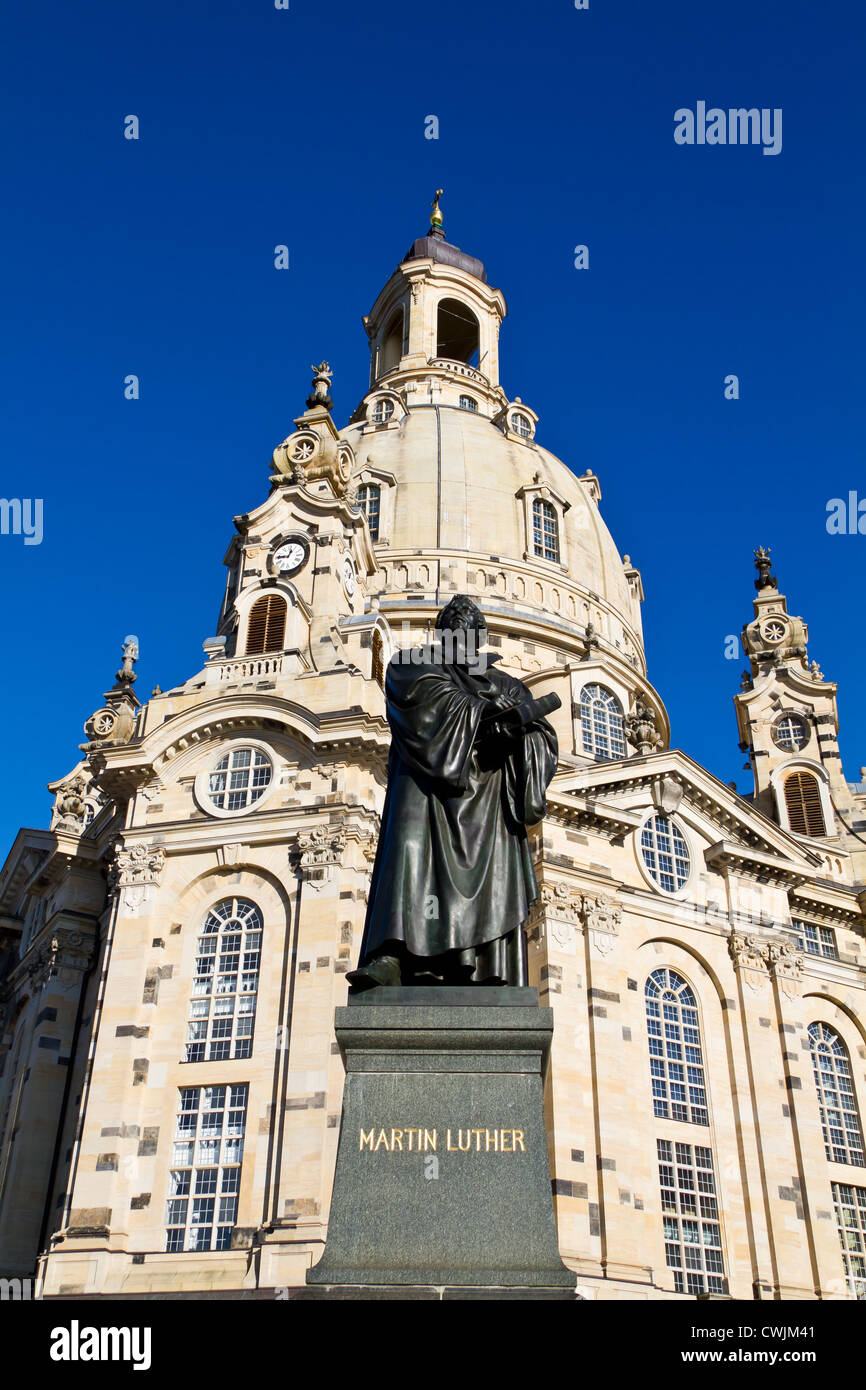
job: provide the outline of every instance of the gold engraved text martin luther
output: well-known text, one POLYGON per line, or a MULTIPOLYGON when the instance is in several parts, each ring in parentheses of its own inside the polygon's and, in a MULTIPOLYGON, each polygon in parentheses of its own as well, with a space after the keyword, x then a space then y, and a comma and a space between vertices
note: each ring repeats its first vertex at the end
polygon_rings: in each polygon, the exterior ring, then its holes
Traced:
MULTIPOLYGON (((448 1128, 445 1133, 445 1152, 525 1153, 524 1131, 520 1129, 505 1129, 474 1128, 453 1130, 448 1128)), ((373 1152, 383 1149, 387 1152, 433 1152, 437 1151, 438 1133, 436 1129, 409 1128, 384 1130, 366 1129, 361 1128, 359 1132, 359 1150, 373 1152)))

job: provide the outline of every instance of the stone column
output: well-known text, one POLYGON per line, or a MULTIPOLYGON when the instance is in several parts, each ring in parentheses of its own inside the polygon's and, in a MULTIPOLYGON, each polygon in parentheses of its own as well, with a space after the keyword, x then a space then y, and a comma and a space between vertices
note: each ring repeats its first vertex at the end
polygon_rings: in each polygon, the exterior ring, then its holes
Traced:
POLYGON ((790 1061, 782 1041, 783 1056, 768 1046, 766 1032, 776 1022, 783 1040, 786 1035, 777 1007, 777 995, 770 976, 771 947, 779 945, 776 938, 733 931, 729 943, 738 985, 738 1005, 748 1062, 749 1084, 753 1101, 758 1159, 758 1180, 750 1193, 753 1206, 763 1201, 768 1238, 769 1269, 759 1268, 757 1296, 791 1299, 814 1298, 815 1280, 814 1262, 805 1222, 802 1181, 796 1143, 790 1120, 790 1061))
MULTIPOLYGON (((768 966, 772 980, 786 1091, 782 1107, 790 1123, 797 1166, 784 1197, 791 1206, 811 1261, 815 1293, 823 1298, 846 1294, 838 1235, 832 1201, 831 1181, 821 1125, 803 995, 803 957, 792 941, 781 936, 769 944, 768 966)), ((780 1269, 780 1298, 804 1296, 796 1292, 787 1292, 787 1269, 780 1269)), ((791 1215, 786 1224, 791 1228, 791 1215)))

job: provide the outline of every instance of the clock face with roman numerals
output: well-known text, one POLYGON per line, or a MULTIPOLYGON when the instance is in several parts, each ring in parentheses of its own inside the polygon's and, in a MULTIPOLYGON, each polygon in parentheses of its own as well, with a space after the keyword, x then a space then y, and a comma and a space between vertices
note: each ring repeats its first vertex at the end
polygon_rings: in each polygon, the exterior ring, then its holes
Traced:
POLYGON ((280 543, 271 556, 271 565, 276 572, 283 575, 289 575, 298 571, 305 563, 308 557, 309 548, 306 542, 301 538, 291 538, 280 543))

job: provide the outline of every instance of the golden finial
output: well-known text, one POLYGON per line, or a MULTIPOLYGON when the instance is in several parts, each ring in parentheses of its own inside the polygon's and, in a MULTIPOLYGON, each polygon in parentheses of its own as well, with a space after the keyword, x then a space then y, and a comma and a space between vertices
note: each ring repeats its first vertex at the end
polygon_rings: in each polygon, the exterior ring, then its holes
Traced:
POLYGON ((439 205, 439 200, 443 194, 444 190, 440 188, 436 190, 435 196, 431 208, 432 208, 430 220, 431 228, 442 228, 443 224, 443 217, 439 205))

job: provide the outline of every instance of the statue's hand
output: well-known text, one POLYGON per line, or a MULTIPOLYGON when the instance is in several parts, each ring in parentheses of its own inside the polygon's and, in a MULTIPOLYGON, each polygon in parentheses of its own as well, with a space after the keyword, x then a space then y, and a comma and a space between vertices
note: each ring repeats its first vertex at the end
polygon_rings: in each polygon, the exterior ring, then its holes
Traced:
POLYGON ((493 718, 496 713, 503 713, 514 708, 517 702, 516 699, 505 692, 497 690, 493 694, 486 697, 489 708, 485 713, 485 719, 493 718))

